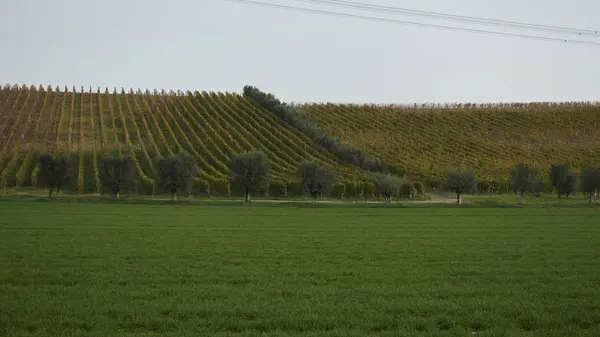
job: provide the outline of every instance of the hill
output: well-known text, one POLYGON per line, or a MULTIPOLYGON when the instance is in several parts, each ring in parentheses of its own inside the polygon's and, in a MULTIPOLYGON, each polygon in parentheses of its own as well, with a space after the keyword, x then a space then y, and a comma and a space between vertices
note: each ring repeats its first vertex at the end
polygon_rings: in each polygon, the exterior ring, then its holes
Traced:
POLYGON ((310 104, 293 104, 294 108, 315 122, 328 133, 339 137, 341 141, 392 164, 404 167, 409 172, 426 180, 441 177, 446 169, 453 166, 469 166, 477 169, 480 179, 506 181, 509 168, 519 162, 531 163, 546 172, 552 163, 570 162, 576 166, 600 160, 600 103, 573 102, 569 103, 485 104, 427 105, 422 106, 337 104, 328 103, 310 104))
POLYGON ((214 92, 168 92, 114 91, 71 90, 49 87, 6 86, 0 91, 0 181, 3 186, 30 186, 36 184, 37 155, 41 152, 67 152, 72 154, 76 178, 71 190, 86 193, 100 192, 97 170, 102 152, 134 153, 138 172, 141 177, 140 192, 149 194, 155 192, 153 182, 155 176, 152 161, 157 154, 163 155, 185 150, 189 152, 197 159, 199 173, 195 187, 198 193, 205 193, 207 185, 212 193, 227 193, 228 162, 232 154, 252 150, 262 150, 267 154, 272 164, 273 180, 272 193, 280 193, 294 183, 296 166, 304 159, 313 159, 336 170, 340 181, 349 183, 368 178, 368 172, 341 163, 336 157, 266 110, 239 94, 214 92))
POLYGON ((334 169, 348 197, 370 192, 372 172, 387 171, 435 186, 449 168, 460 165, 475 168, 487 191, 508 191, 508 170, 518 162, 532 163, 546 173, 551 163, 571 162, 577 168, 586 163, 600 162, 600 104, 583 102, 561 103, 422 105, 370 105, 319 103, 303 104, 287 104, 249 85, 242 94, 223 92, 182 92, 84 89, 5 85, 0 91, 0 187, 23 187, 36 185, 38 154, 42 152, 71 153, 75 178, 68 190, 83 193, 99 193, 98 169, 102 153, 133 153, 140 178, 138 193, 156 194, 153 158, 186 150, 196 158, 199 172, 191 192, 195 194, 230 194, 228 161, 233 154, 253 150, 265 151, 272 164, 273 181, 269 191, 272 195, 299 193, 295 171, 301 161, 311 159, 334 169))

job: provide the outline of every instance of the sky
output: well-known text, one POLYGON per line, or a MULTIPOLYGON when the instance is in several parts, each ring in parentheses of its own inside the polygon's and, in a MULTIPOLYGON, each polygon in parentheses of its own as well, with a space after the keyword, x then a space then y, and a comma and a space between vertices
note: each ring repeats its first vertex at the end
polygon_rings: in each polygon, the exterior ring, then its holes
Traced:
MULTIPOLYGON (((418 103, 432 102, 600 101, 600 46, 581 45, 539 41, 376 22, 283 10, 215 0, 28 0, 0 0, 0 83, 97 88, 172 89, 241 92, 244 85, 253 85, 288 102, 418 103)), ((539 24, 599 30, 600 0, 354 0, 365 3, 539 24)), ((383 14, 302 3, 291 0, 261 0, 267 2, 401 20, 450 25, 459 23, 410 16, 383 14)), ((461 25, 465 27, 528 34, 545 34, 540 32, 510 30, 505 28, 461 25)), ((600 36, 591 39, 600 42, 600 36)))

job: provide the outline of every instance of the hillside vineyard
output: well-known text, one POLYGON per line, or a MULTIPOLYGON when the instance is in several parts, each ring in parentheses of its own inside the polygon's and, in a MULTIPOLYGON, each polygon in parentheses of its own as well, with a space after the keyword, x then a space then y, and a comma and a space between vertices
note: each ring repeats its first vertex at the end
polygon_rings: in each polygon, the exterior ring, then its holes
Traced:
MULTIPOLYGON (((237 93, 207 92, 181 92, 85 89, 5 85, 0 90, 0 187, 36 187, 40 153, 69 153, 71 157, 72 184, 67 190, 80 193, 100 193, 98 170, 103 153, 133 154, 139 179, 137 193, 154 194, 156 174, 153 164, 155 157, 187 151, 196 159, 199 172, 190 191, 195 194, 230 194, 228 161, 236 153, 260 149, 267 155, 272 166, 271 196, 298 193, 296 169, 303 160, 313 160, 336 171, 338 182, 344 183, 346 196, 369 194, 373 173, 348 164, 304 134, 253 100, 237 93)), ((320 103, 290 105, 295 112, 307 117, 331 136, 373 158, 402 169, 410 179, 425 183, 439 181, 450 168, 458 166, 475 168, 479 179, 507 186, 508 170, 518 162, 533 164, 546 173, 550 164, 570 162, 576 167, 600 160, 600 103, 563 103, 422 105, 363 105, 320 103)))
POLYGON ((215 193, 227 193, 229 159, 235 153, 258 149, 266 153, 272 165, 273 189, 295 183, 297 165, 304 159, 311 159, 336 170, 339 180, 350 182, 368 179, 367 173, 355 167, 340 164, 333 155, 316 145, 304 135, 259 106, 235 93, 195 92, 179 93, 128 91, 70 90, 48 87, 4 86, 0 92, 0 181, 3 186, 31 186, 36 184, 39 152, 70 153, 76 178, 71 190, 82 193, 100 193, 98 176, 101 154, 107 152, 134 153, 142 193, 153 193, 155 173, 152 163, 157 154, 167 155, 184 150, 196 158, 199 170, 196 185, 207 185, 215 193))
POLYGON ((537 166, 545 173, 551 164, 569 162, 576 167, 600 160, 600 103, 576 103, 482 104, 404 106, 390 105, 314 104, 304 104, 294 106, 316 122, 329 133, 335 134, 341 141, 359 149, 372 156, 379 156, 386 162, 404 167, 409 171, 425 179, 434 176, 441 177, 448 168, 464 166, 476 169, 480 179, 495 180, 508 180, 507 171, 520 161, 537 166))

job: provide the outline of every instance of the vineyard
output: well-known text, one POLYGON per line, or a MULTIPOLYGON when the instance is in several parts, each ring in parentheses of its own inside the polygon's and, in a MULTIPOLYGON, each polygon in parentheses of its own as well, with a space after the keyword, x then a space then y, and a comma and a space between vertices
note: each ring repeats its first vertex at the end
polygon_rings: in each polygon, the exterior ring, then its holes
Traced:
POLYGON ((600 103, 562 103, 427 105, 419 106, 338 104, 324 103, 319 104, 295 104, 294 107, 320 125, 326 132, 338 136, 341 141, 392 164, 401 166, 424 179, 439 177, 450 167, 464 166, 476 169, 480 179, 506 181, 508 169, 520 161, 538 166, 544 173, 552 163, 571 162, 575 167, 600 160, 600 103))
MULTIPOLYGON (((228 165, 233 154, 254 150, 263 151, 270 160, 272 180, 268 192, 273 196, 300 193, 295 170, 303 160, 312 160, 333 169, 347 196, 368 194, 373 173, 352 164, 325 147, 329 141, 301 130, 304 120, 296 120, 296 127, 261 103, 241 94, 225 92, 183 92, 84 89, 5 85, 0 91, 0 187, 36 187, 40 153, 69 153, 73 178, 67 190, 79 193, 100 193, 99 168, 104 154, 133 155, 139 180, 136 192, 143 194, 156 194, 156 172, 153 164, 156 157, 187 151, 196 159, 198 174, 189 192, 196 194, 231 194, 228 165)), ((448 169, 458 166, 476 168, 479 179, 506 186, 509 168, 520 162, 531 163, 546 172, 550 164, 568 162, 578 166, 600 160, 600 103, 473 104, 404 106, 314 103, 289 105, 297 115, 314 123, 330 137, 337 137, 344 144, 372 160, 425 183, 439 181, 448 169)))
POLYGON ((253 102, 236 93, 140 91, 93 90, 14 86, 6 85, 0 91, 0 182, 3 187, 35 186, 39 168, 38 155, 43 152, 70 154, 74 176, 69 190, 80 193, 100 193, 100 187, 98 170, 103 153, 133 154, 140 182, 138 193, 155 194, 155 173, 152 160, 158 155, 169 155, 185 150, 197 159, 198 173, 194 185, 197 193, 230 193, 228 183, 228 162, 233 154, 257 149, 266 153, 272 165, 271 193, 286 193, 296 180, 296 170, 299 163, 306 159, 314 160, 325 166, 334 168, 340 181, 350 183, 370 180, 369 173, 352 166, 342 164, 331 154, 314 143, 304 135, 253 102))

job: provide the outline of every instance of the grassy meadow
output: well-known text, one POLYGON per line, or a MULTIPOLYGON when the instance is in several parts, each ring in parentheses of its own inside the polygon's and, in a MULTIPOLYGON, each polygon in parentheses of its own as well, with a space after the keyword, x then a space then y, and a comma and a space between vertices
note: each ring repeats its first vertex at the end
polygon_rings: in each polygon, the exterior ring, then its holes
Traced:
POLYGON ((600 226, 597 220, 600 209, 587 207, 513 208, 416 207, 263 206, 143 205, 110 203, 33 202, 0 202, 0 336, 463 336, 600 336, 600 226))

